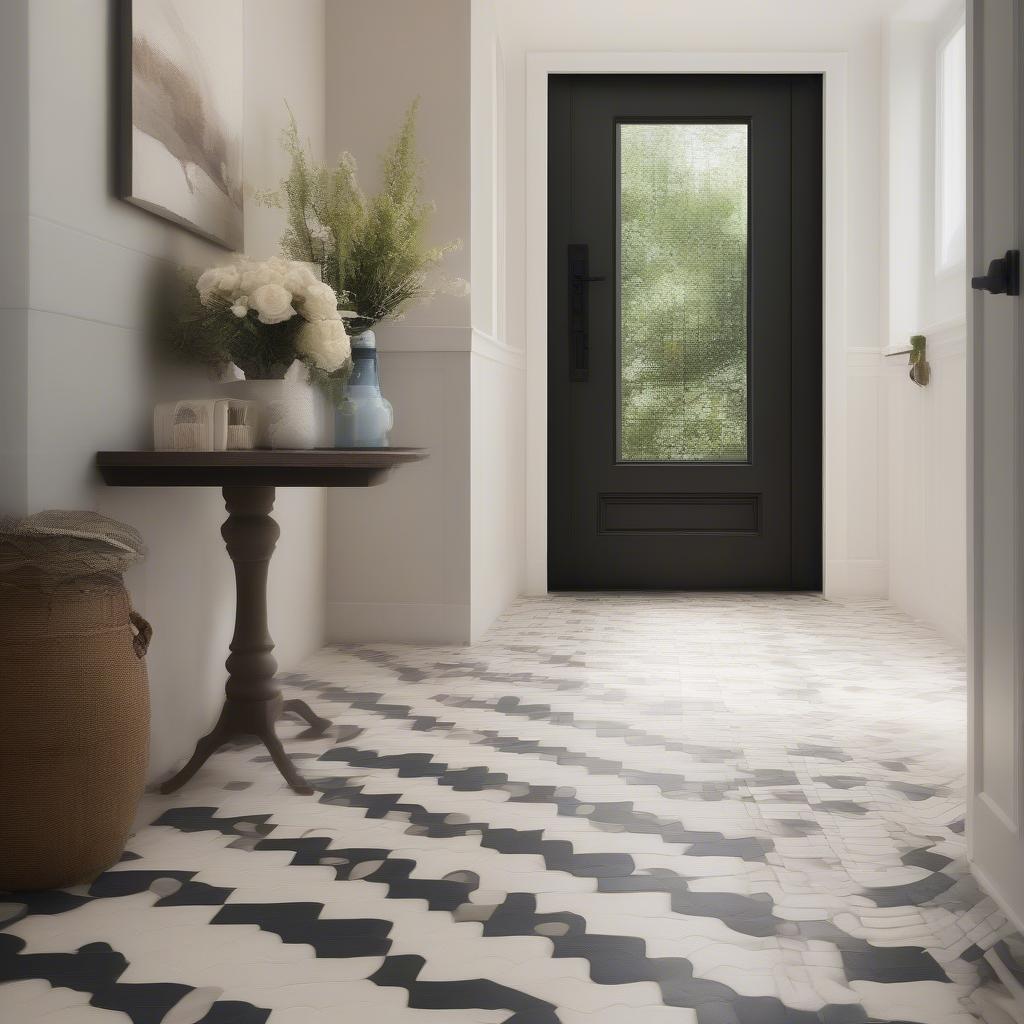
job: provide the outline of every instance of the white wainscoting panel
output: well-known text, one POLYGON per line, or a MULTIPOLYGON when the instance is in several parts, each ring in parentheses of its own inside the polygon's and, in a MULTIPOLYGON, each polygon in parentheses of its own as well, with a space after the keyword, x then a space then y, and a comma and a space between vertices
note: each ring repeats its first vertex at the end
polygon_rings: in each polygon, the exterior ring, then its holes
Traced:
POLYGON ((885 358, 885 398, 888 424, 886 442, 889 464, 889 583, 891 600, 906 612, 929 623, 959 645, 965 643, 967 599, 966 566, 966 356, 965 328, 961 323, 926 332, 931 378, 927 387, 921 389, 909 381, 905 355, 885 358))

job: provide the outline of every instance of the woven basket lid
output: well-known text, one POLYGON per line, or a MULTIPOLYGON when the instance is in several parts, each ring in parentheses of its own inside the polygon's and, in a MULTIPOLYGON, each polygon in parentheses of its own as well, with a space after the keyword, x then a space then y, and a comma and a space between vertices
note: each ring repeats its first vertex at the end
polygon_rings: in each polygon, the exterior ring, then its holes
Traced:
POLYGON ((48 510, 24 518, 0 517, 0 586, 43 590, 52 589, 76 582, 99 582, 120 577, 125 570, 145 556, 145 548, 140 535, 133 527, 92 511, 48 510))

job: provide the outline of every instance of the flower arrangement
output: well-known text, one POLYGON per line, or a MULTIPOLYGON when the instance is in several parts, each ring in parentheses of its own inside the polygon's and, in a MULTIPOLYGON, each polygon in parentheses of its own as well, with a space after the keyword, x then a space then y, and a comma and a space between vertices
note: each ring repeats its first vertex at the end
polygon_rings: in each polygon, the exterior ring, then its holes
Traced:
POLYGON ((229 263, 205 270, 187 290, 174 341, 179 354, 193 361, 220 368, 233 362, 249 380, 282 378, 296 359, 307 365, 310 379, 324 386, 350 363, 351 348, 334 288, 320 280, 308 264, 280 257, 258 262, 238 256, 229 263))
POLYGON ((440 290, 465 293, 465 281, 451 280, 432 281, 432 272, 446 254, 460 247, 458 241, 439 246, 427 246, 425 236, 435 207, 422 199, 422 162, 415 151, 417 101, 410 106, 397 137, 382 158, 382 187, 378 194, 369 199, 359 185, 354 157, 344 152, 334 167, 313 162, 307 147, 301 143, 294 116, 283 134, 283 144, 291 159, 290 172, 279 189, 259 194, 258 198, 267 205, 286 209, 287 227, 281 241, 282 252, 293 259, 319 265, 323 278, 354 313, 350 325, 355 334, 369 329, 382 320, 399 319, 410 302, 427 299, 440 290))

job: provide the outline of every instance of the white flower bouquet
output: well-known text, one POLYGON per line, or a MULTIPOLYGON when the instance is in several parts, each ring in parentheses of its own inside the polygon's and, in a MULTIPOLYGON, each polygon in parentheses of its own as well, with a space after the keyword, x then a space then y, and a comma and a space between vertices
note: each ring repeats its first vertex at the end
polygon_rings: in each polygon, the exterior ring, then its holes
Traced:
POLYGON ((351 357, 350 344, 334 288, 320 280, 308 264, 278 256, 261 262, 238 256, 232 262, 205 270, 190 289, 175 337, 175 346, 186 359, 218 367, 233 363, 251 380, 282 379, 296 359, 307 365, 311 381, 325 385, 343 376, 351 357))

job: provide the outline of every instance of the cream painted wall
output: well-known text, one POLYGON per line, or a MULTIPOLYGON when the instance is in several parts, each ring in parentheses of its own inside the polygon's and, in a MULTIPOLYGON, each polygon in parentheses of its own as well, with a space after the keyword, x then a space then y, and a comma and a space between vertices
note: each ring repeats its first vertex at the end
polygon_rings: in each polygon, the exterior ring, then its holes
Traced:
POLYGON ((332 157, 344 149, 355 155, 367 190, 376 187, 378 157, 394 134, 411 99, 420 96, 419 148, 424 161, 424 191, 437 205, 430 237, 438 243, 461 238, 461 250, 446 257, 444 271, 470 282, 469 296, 445 294, 411 308, 404 320, 377 327, 384 392, 394 404, 396 421, 391 442, 430 447, 430 460, 398 472, 385 486, 362 493, 340 492, 328 494, 328 632, 333 639, 465 642, 479 636, 522 587, 522 358, 504 344, 503 175, 495 156, 501 151, 500 84, 496 27, 490 0, 329 0, 327 11, 328 52, 343 52, 346 59, 327 62, 327 151, 332 157))
MULTIPOLYGON (((470 617, 469 546, 470 374, 471 325, 469 297, 440 296, 411 308, 405 320, 377 328, 383 389, 396 410, 392 442, 431 448, 430 461, 400 470, 383 486, 363 492, 337 492, 328 494, 328 632, 332 639, 468 640, 470 617)), ((332 158, 345 149, 356 157, 361 180, 368 192, 378 187, 378 158, 398 129, 408 104, 419 96, 418 148, 424 162, 424 190, 437 204, 431 235, 438 243, 460 238, 463 247, 444 261, 449 274, 470 278, 470 16, 468 0, 439 0, 428 5, 399 0, 330 0, 327 7, 327 50, 344 54, 344 59, 328 61, 326 151, 332 158)))
POLYGON ((408 331, 379 331, 382 388, 396 410, 395 444, 411 443, 431 449, 430 460, 400 469, 380 487, 327 493, 328 637, 334 640, 370 641, 375 640, 466 642, 470 635, 470 476, 470 359, 467 351, 433 349, 421 351, 395 350, 408 331))
POLYGON ((841 424, 845 458, 844 478, 836 482, 839 499, 833 520, 827 526, 826 574, 832 594, 884 596, 888 586, 886 526, 886 465, 882 455, 884 420, 878 353, 882 342, 880 180, 881 94, 879 85, 883 17, 896 6, 889 0, 825 4, 812 0, 725 0, 712 4, 696 0, 568 0, 497 0, 497 12, 507 71, 508 160, 508 340, 518 347, 524 334, 526 305, 537 297, 526 295, 524 147, 530 127, 525 116, 525 68, 527 53, 549 51, 636 53, 706 52, 719 54, 838 52, 846 55, 848 105, 844 156, 847 196, 845 260, 847 353, 839 365, 841 408, 832 410, 841 424))
MULTIPOLYGON (((204 392, 212 386, 202 375, 183 375, 160 366, 151 348, 149 303, 162 277, 178 263, 198 264, 226 257, 226 252, 113 197, 113 11, 116 5, 104 0, 32 0, 31 4, 4 5, 1 45, 27 55, 28 105, 4 103, 4 121, 28 110, 28 187, 22 229, 30 256, 24 302, 0 315, 23 321, 24 330, 4 332, 4 369, 23 359, 23 372, 1 379, 3 403, 23 401, 24 444, 4 454, 4 511, 21 511, 55 507, 95 508, 139 527, 150 549, 149 560, 128 575, 136 607, 154 623, 155 634, 148 662, 153 700, 152 777, 159 777, 190 752, 196 738, 209 727, 220 701, 233 613, 233 579, 218 529, 225 516, 219 493, 206 489, 106 489, 91 466, 96 449, 144 446, 151 443, 151 406, 160 396, 204 392), (18 478, 18 459, 24 459, 24 486, 8 488, 7 481, 18 478), (18 26, 18 8, 29 8, 18 26)), ((245 0, 246 101, 245 177, 255 186, 273 185, 286 165, 277 141, 289 101, 316 148, 322 147, 324 118, 323 0, 245 0)), ((271 622, 281 666, 291 665, 323 643, 323 493, 317 489, 281 492, 276 511, 283 535, 271 568, 271 622)), ((281 221, 279 213, 247 208, 247 249, 256 255, 272 252, 281 221)))

